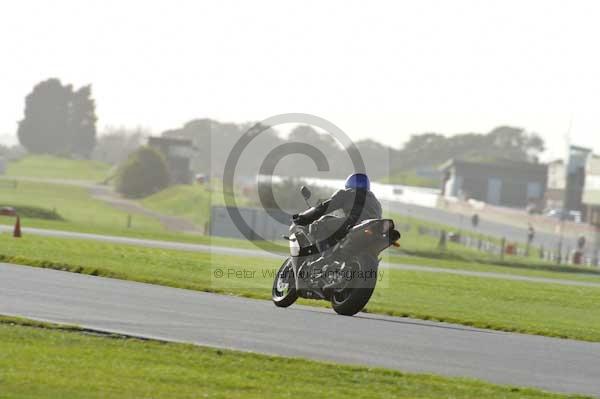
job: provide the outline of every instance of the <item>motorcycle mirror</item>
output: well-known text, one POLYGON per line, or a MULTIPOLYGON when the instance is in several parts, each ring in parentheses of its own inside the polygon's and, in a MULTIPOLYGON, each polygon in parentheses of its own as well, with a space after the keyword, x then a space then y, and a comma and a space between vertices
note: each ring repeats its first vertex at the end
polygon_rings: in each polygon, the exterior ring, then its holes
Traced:
POLYGON ((311 192, 306 186, 302 186, 300 190, 301 194, 305 200, 308 200, 311 196, 311 192))

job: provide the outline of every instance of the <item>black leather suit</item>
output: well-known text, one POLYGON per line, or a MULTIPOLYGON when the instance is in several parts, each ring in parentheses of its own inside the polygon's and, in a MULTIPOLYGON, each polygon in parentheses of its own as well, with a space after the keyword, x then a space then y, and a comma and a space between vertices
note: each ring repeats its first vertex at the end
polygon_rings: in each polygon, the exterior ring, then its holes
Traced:
POLYGON ((327 200, 316 206, 311 208, 300 214, 295 216, 295 223, 301 225, 306 225, 311 224, 310 229, 311 235, 319 241, 331 239, 338 239, 344 236, 348 229, 361 222, 368 219, 378 219, 382 217, 382 208, 380 203, 371 191, 359 189, 343 189, 336 192, 327 200), (344 212, 342 217, 331 215, 334 212, 340 210, 344 212))

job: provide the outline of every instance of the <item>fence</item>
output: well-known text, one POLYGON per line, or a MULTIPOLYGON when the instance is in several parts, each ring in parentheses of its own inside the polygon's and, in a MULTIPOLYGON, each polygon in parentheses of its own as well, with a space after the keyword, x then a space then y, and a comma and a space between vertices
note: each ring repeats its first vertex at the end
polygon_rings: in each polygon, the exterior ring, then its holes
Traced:
MULTIPOLYGON (((499 239, 494 239, 482 235, 464 234, 460 232, 450 231, 443 230, 417 224, 416 229, 418 234, 437 238, 439 242, 438 246, 441 250, 445 249, 447 242, 452 242, 467 248, 503 258, 506 256, 527 256, 533 253, 537 250, 539 258, 543 260, 560 264, 575 265, 573 264, 600 267, 600 251, 581 251, 576 248, 557 246, 559 248, 553 249, 542 246, 527 245, 523 246, 513 242, 508 242, 505 238, 499 239)), ((406 224, 398 224, 397 227, 401 232, 409 232, 413 226, 406 224)))

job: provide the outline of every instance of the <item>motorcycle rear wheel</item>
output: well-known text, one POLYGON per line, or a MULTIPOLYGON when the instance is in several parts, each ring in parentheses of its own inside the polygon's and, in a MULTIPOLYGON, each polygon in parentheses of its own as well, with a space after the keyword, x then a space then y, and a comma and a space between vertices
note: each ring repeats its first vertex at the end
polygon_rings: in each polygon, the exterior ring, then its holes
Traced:
POLYGON ((298 298, 298 294, 296 288, 295 277, 291 260, 289 257, 282 265, 275 276, 272 291, 272 300, 275 305, 283 308, 291 306, 298 298))
POLYGON ((348 261, 348 266, 350 266, 350 272, 358 273, 362 272, 363 278, 353 278, 345 288, 334 293, 331 298, 331 303, 335 312, 341 315, 352 316, 361 311, 366 305, 370 299, 374 291, 377 279, 378 261, 370 256, 362 255, 348 261))

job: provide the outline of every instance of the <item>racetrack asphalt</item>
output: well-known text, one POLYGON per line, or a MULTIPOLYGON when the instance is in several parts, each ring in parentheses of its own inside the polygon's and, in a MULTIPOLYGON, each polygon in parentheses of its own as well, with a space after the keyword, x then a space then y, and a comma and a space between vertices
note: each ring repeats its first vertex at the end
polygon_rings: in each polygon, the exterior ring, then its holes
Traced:
POLYGON ((344 363, 377 366, 405 371, 434 373, 443 375, 472 377, 496 383, 535 387, 551 391, 600 395, 600 343, 594 343, 485 330, 456 325, 361 313, 353 317, 338 316, 330 310, 296 305, 286 309, 278 309, 268 301, 233 297, 59 271, 0 263, 0 314, 20 316, 40 320, 73 324, 92 329, 150 338, 286 356, 293 356, 344 363))

